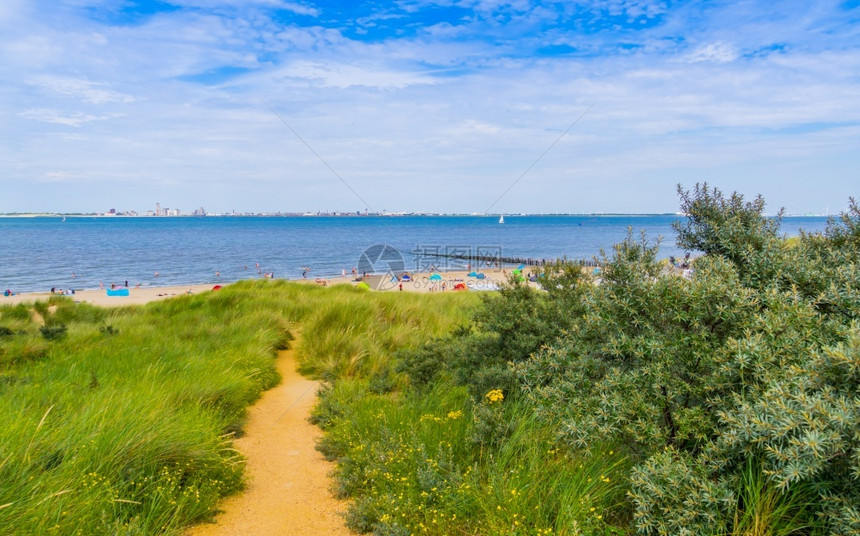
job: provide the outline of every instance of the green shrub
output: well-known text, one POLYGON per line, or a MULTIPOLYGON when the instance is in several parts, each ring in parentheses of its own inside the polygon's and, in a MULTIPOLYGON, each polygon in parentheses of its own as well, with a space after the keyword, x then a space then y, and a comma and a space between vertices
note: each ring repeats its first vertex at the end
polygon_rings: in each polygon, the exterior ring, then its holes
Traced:
POLYGON ((40 327, 39 330, 41 334, 46 340, 51 341, 63 338, 66 335, 68 328, 65 324, 55 324, 53 325, 45 325, 40 327))

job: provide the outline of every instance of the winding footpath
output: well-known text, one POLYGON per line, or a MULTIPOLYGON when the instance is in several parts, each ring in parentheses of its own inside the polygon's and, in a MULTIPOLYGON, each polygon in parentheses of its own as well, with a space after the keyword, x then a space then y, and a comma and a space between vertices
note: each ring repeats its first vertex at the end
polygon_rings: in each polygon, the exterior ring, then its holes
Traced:
POLYGON ((322 432, 306 420, 316 400, 317 382, 305 378, 297 373, 293 349, 279 353, 277 367, 283 379, 281 384, 267 391, 257 403, 250 408, 244 436, 235 440, 234 445, 247 459, 246 472, 248 486, 242 494, 225 499, 219 507, 223 510, 213 522, 199 525, 187 531, 187 536, 215 536, 316 535, 349 536, 354 534, 346 528, 342 516, 346 504, 335 499, 329 489, 331 482, 327 474, 335 467, 315 450, 315 442, 322 432))

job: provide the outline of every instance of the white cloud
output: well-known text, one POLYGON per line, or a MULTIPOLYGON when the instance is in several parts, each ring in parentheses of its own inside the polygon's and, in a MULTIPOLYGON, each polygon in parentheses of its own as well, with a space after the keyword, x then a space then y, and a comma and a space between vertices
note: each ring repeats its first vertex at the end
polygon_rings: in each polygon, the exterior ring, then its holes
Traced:
POLYGON ((74 112, 52 109, 28 109, 19 114, 19 116, 26 119, 48 123, 58 124, 75 127, 79 127, 86 123, 107 120, 114 116, 106 115, 95 115, 78 112, 74 112))
POLYGON ((65 182, 76 181, 81 180, 79 176, 75 174, 60 170, 55 170, 46 172, 41 176, 41 182, 54 183, 60 183, 65 182))
POLYGON ((99 105, 116 102, 130 103, 136 100, 133 96, 109 89, 105 83, 94 82, 85 79, 51 75, 39 75, 28 80, 27 84, 39 87, 59 96, 68 97, 91 104, 99 105))
POLYGON ((252 9, 258 7, 263 7, 271 9, 280 9, 290 11, 297 14, 315 17, 319 15, 319 10, 308 3, 303 3, 280 0, 173 0, 170 4, 181 6, 213 10, 226 7, 237 9, 252 9))
POLYGON ((306 15, 315 17, 319 16, 319 11, 318 9, 292 2, 282 2, 281 7, 288 10, 301 15, 306 15))
POLYGON ((344 89, 357 86, 385 89, 402 89, 410 86, 435 84, 439 81, 426 75, 371 66, 337 63, 322 63, 310 61, 296 61, 281 71, 272 78, 296 78, 310 80, 319 86, 344 89))
POLYGON ((691 63, 707 62, 722 63, 727 63, 733 61, 738 58, 738 53, 736 49, 733 45, 721 42, 715 42, 700 47, 683 57, 682 60, 691 63))

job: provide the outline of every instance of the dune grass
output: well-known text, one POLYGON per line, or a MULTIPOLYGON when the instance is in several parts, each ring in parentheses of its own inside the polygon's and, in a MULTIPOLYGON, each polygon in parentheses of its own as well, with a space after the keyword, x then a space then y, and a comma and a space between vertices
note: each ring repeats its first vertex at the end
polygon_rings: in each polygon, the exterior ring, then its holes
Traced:
POLYGON ((384 374, 391 374, 392 356, 395 350, 444 334, 468 318, 468 313, 478 301, 475 296, 464 293, 452 293, 429 295, 414 293, 377 293, 341 286, 331 288, 326 295, 332 299, 317 304, 302 321, 303 339, 297 355, 302 373, 325 380, 354 377, 372 377, 384 374))
POLYGON ((7 534, 144 534, 169 533, 210 512, 218 498, 241 487, 242 461, 230 447, 230 437, 241 428, 246 406, 279 380, 273 366, 274 349, 287 337, 276 314, 242 305, 238 294, 218 296, 188 296, 142 308, 103 310, 59 298, 32 307, 39 315, 26 320, 21 307, 0 310, 0 322, 14 332, 0 342, 0 414, 3 420, 0 447, 0 533, 7 534), (60 335, 45 337, 46 329, 63 326, 60 335))
POLYGON ((430 534, 434 535, 465 534, 568 535, 623 534, 621 527, 629 516, 624 504, 627 485, 625 475, 630 466, 624 455, 608 446, 595 448, 590 455, 580 455, 561 449, 551 430, 535 419, 532 409, 523 403, 484 400, 475 404, 466 388, 441 379, 430 390, 393 393, 373 393, 366 380, 351 378, 334 382, 315 411, 315 418, 327 433, 318 448, 330 459, 339 462, 335 473, 338 495, 351 500, 346 524, 357 532, 384 535, 430 534), (488 445, 484 433, 494 433, 503 429, 504 439, 488 445))
POLYGON ((471 300, 463 296, 428 297, 378 294, 345 287, 324 289, 306 285, 262 281, 233 284, 216 293, 180 297, 139 307, 101 309, 58 297, 42 303, 0 308, 0 534, 176 534, 191 523, 210 516, 219 499, 242 488, 243 459, 231 448, 231 439, 241 432, 247 406, 278 381, 273 358, 277 350, 288 346, 299 323, 305 327, 308 344, 303 345, 303 367, 317 376, 348 375, 355 372, 376 373, 387 369, 388 350, 438 333, 455 320, 438 318, 434 308, 454 310, 471 300))

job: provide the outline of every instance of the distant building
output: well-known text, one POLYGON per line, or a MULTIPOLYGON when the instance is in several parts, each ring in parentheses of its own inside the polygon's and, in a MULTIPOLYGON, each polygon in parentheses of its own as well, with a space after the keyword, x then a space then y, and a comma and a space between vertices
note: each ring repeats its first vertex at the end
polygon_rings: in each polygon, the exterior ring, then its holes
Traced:
POLYGON ((162 214, 160 203, 156 203, 155 214, 155 216, 161 216, 162 214))

